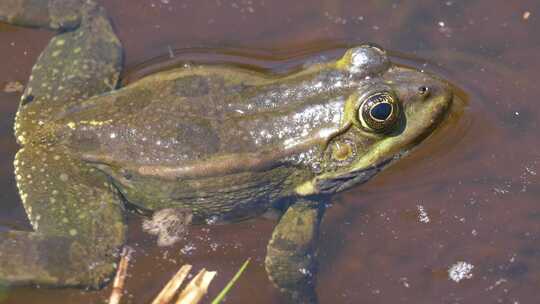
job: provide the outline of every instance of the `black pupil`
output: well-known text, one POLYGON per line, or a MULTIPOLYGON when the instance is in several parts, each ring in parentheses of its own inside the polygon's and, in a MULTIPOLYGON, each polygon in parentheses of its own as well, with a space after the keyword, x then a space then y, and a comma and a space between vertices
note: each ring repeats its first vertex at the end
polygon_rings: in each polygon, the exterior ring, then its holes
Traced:
POLYGON ((387 120, 390 115, 392 111, 392 107, 390 103, 383 102, 374 106, 370 111, 371 116, 376 119, 379 120, 387 120))

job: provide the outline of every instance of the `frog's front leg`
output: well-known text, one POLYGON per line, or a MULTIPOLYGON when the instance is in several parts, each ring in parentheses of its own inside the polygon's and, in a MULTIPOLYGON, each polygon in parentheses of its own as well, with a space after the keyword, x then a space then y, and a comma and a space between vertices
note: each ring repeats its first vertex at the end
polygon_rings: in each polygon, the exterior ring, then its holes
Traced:
POLYGON ((114 272, 119 250, 125 240, 125 223, 120 196, 107 177, 101 172, 71 156, 62 147, 54 147, 27 145, 17 153, 15 163, 17 183, 22 201, 34 231, 30 232, 12 231, 0 233, 0 284, 17 285, 39 284, 49 286, 71 286, 95 288, 102 286, 114 272))
POLYGON ((272 282, 281 290, 291 303, 316 303, 315 284, 315 277, 317 265, 317 244, 320 224, 324 210, 324 202, 304 198, 289 207, 274 230, 272 237, 268 245, 265 263, 267 272, 272 282))

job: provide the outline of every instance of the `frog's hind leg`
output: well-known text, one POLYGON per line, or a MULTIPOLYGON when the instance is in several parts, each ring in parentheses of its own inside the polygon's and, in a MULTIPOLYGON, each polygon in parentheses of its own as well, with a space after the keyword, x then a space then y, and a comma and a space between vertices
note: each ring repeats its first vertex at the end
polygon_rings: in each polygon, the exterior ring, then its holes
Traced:
MULTIPOLYGON (((70 25, 76 24, 74 29, 60 27, 64 30, 54 37, 39 57, 33 68, 26 88, 22 96, 15 124, 15 132, 19 143, 25 144, 27 135, 44 125, 49 121, 60 117, 65 113, 75 110, 79 106, 81 101, 93 96, 108 92, 116 88, 122 64, 122 47, 103 9, 92 1, 84 1, 76 10, 72 9, 78 1, 60 0, 49 0, 31 1, 27 0, 23 2, 38 6, 45 2, 57 16, 55 25, 63 12, 68 20, 75 20, 70 25), (67 8, 61 10, 63 2, 69 4, 67 8)), ((31 24, 31 16, 3 18, 19 24, 31 24)), ((0 4, 0 15, 7 15, 10 10, 6 7, 2 8, 6 4, 0 4)), ((7 2, 16 2, 19 0, 7 0, 7 2)), ((10 11, 16 11, 16 5, 10 11)))
POLYGON ((22 26, 48 28, 54 30, 63 30, 73 28, 79 25, 81 18, 79 12, 84 0, 2 0, 0 3, 0 21, 22 26))
POLYGON ((320 224, 324 210, 323 202, 301 199, 289 207, 275 228, 268 246, 265 264, 267 272, 271 280, 287 298, 290 303, 311 304, 318 303, 315 291, 315 285, 317 262, 317 244, 320 224))
POLYGON ((71 157, 60 148, 53 148, 28 145, 18 152, 15 162, 17 183, 22 201, 34 230, 33 232, 16 231, 0 232, 0 284, 19 285, 38 284, 48 286, 73 286, 99 288, 114 273, 117 254, 125 239, 125 222, 121 198, 106 176, 101 172, 78 160, 71 157))

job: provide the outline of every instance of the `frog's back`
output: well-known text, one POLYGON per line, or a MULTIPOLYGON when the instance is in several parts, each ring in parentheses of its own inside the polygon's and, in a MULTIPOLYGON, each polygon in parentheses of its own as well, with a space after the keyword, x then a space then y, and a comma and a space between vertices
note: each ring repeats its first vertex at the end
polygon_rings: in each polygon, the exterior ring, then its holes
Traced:
POLYGON ((175 206, 186 207, 199 213, 202 219, 218 213, 221 217, 229 212, 231 218, 246 217, 257 213, 252 209, 262 210, 278 198, 290 195, 294 184, 311 176, 309 160, 322 151, 314 151, 329 134, 338 130, 345 100, 342 85, 339 91, 329 85, 334 81, 342 81, 343 75, 333 69, 322 69, 296 74, 294 78, 270 76, 251 71, 229 67, 205 66, 164 72, 144 78, 122 89, 90 99, 78 105, 67 107, 57 116, 56 123, 62 143, 81 159, 95 165, 110 176, 129 201, 143 208, 154 209, 175 206), (254 201, 265 202, 262 206, 254 201))
POLYGON ((208 66, 169 71, 150 76, 120 90, 91 99, 80 105, 66 109, 57 122, 69 135, 64 141, 85 160, 135 168, 140 173, 165 177, 198 176, 249 171, 255 168, 263 169, 276 166, 285 159, 322 138, 318 135, 309 133, 337 129, 341 118, 344 100, 342 91, 334 93, 325 78, 333 77, 336 82, 344 76, 334 71, 328 71, 315 78, 298 76, 293 79, 279 78, 241 69, 208 66), (317 88, 317 83, 326 84, 317 88))

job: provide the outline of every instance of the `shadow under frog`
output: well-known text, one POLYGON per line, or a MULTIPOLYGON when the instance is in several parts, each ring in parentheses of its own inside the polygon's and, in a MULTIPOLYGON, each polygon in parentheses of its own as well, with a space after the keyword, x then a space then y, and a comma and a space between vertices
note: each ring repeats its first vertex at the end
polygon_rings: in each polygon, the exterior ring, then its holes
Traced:
POLYGON ((445 119, 454 98, 450 85, 432 75, 392 64, 382 48, 366 45, 351 48, 338 60, 312 64, 297 72, 283 76, 269 75, 236 67, 201 65, 160 72, 118 89, 118 81, 122 66, 122 47, 101 7, 92 1, 64 0, 25 1, 21 0, 3 0, 0 4, 0 20, 17 25, 47 28, 58 32, 40 56, 33 68, 16 117, 15 134, 20 147, 14 162, 16 179, 22 201, 33 228, 32 232, 0 231, 0 280, 10 285, 30 285, 99 288, 114 274, 119 250, 125 242, 126 226, 124 212, 126 204, 151 212, 166 209, 190 210, 189 219, 196 224, 212 219, 228 221, 257 216, 285 201, 289 203, 270 239, 265 264, 269 277, 290 302, 315 303, 317 244, 319 229, 328 196, 364 182, 422 141, 445 119))

